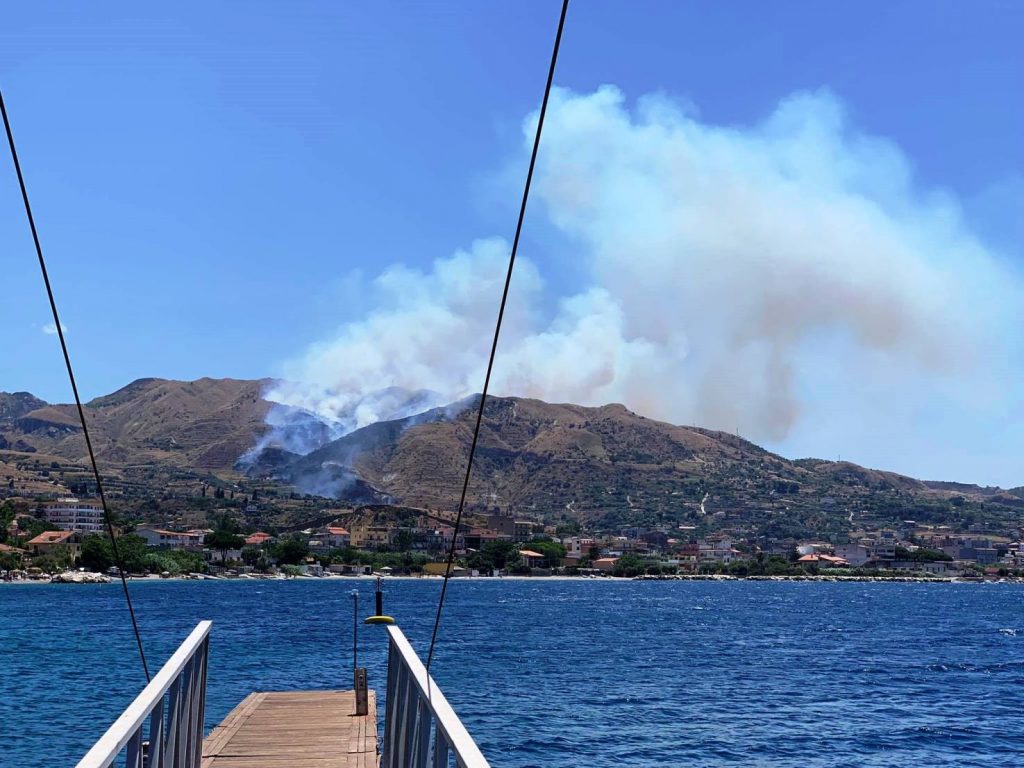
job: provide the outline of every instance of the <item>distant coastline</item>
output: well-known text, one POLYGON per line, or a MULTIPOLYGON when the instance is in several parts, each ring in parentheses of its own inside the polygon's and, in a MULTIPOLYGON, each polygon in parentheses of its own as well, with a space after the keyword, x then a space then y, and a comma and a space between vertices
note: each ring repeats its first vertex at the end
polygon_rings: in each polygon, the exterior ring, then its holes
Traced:
MULTIPOLYGON (((632 577, 555 575, 543 576, 510 575, 504 576, 454 576, 451 581, 480 582, 526 581, 539 582, 589 582, 620 583, 638 581, 734 582, 747 581, 764 582, 895 583, 960 584, 1024 584, 1024 578, 1011 576, 978 578, 914 576, 902 575, 885 576, 881 575, 755 575, 743 576, 716 574, 681 574, 677 575, 645 575, 632 577)), ((129 576, 129 584, 180 582, 256 583, 277 582, 351 582, 377 581, 378 575, 329 575, 319 576, 245 575, 230 577, 204 575, 162 577, 158 575, 129 576)), ((384 583, 402 581, 442 581, 444 577, 435 575, 380 576, 384 583)), ((21 579, 12 581, 0 580, 0 585, 45 585, 67 583, 45 579, 21 579)), ((84 586, 96 586, 95 581, 84 586)), ((109 583, 118 583, 116 579, 109 583)))

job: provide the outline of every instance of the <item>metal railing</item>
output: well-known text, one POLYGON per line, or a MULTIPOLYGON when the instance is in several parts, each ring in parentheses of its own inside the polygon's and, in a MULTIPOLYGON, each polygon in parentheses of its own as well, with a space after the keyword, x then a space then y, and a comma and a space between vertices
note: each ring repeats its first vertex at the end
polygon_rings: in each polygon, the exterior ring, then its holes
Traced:
POLYGON ((380 768, 448 768, 453 760, 457 768, 490 768, 488 763, 400 629, 394 625, 388 625, 389 653, 386 698, 385 730, 380 768))
POLYGON ((153 679, 82 759, 77 763, 77 768, 107 768, 114 765, 121 753, 125 752, 123 766, 129 768, 199 768, 202 757, 203 731, 210 621, 202 621, 192 632, 153 679))

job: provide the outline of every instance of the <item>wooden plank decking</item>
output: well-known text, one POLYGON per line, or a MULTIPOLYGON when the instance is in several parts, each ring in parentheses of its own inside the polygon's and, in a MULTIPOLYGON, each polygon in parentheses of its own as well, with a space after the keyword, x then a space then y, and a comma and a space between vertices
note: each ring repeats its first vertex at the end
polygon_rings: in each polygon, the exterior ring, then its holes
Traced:
POLYGON ((369 693, 369 715, 354 716, 355 704, 354 691, 301 691, 297 692, 259 692, 248 695, 204 741, 202 768, 297 768, 302 765, 311 768, 378 768, 374 691, 369 693))

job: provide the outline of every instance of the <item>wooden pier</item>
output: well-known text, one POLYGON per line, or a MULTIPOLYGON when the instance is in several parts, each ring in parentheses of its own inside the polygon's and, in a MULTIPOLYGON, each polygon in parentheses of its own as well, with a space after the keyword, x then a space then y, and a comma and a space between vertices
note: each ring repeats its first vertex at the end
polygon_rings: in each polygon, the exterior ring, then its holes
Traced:
POLYGON ((378 758, 376 702, 373 691, 368 692, 368 715, 356 716, 355 692, 334 690, 251 693, 203 740, 211 621, 201 621, 148 684, 82 758, 75 768, 145 768, 153 765, 162 768, 382 768, 491 768, 476 744, 398 626, 386 624, 388 643, 387 703, 381 754, 378 758))
POLYGON ((371 690, 368 715, 355 716, 355 695, 353 691, 299 691, 295 692, 256 692, 246 697, 204 741, 201 766, 207 768, 378 768, 375 697, 371 690))

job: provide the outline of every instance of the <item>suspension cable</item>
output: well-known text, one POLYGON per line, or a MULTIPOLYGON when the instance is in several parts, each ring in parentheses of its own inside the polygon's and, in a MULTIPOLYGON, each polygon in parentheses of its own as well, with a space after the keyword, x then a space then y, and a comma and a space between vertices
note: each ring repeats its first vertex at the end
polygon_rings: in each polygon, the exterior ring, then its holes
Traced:
POLYGON ((437 608, 426 665, 428 675, 433 657, 449 580, 451 576, 459 530, 464 509, 477 445, 499 339, 502 322, 506 306, 519 243, 541 139, 542 132, 554 76, 569 0, 563 0, 541 107, 522 198, 496 323, 482 392, 480 398, 453 534, 437 608))
POLYGON ((72 390, 102 507, 107 530, 111 543, 113 557, 118 569, 143 669, 147 682, 151 679, 135 614, 103 486, 89 432, 70 357, 35 223, 2 92, 0 90, 0 108, 8 142, 39 264, 72 390))

